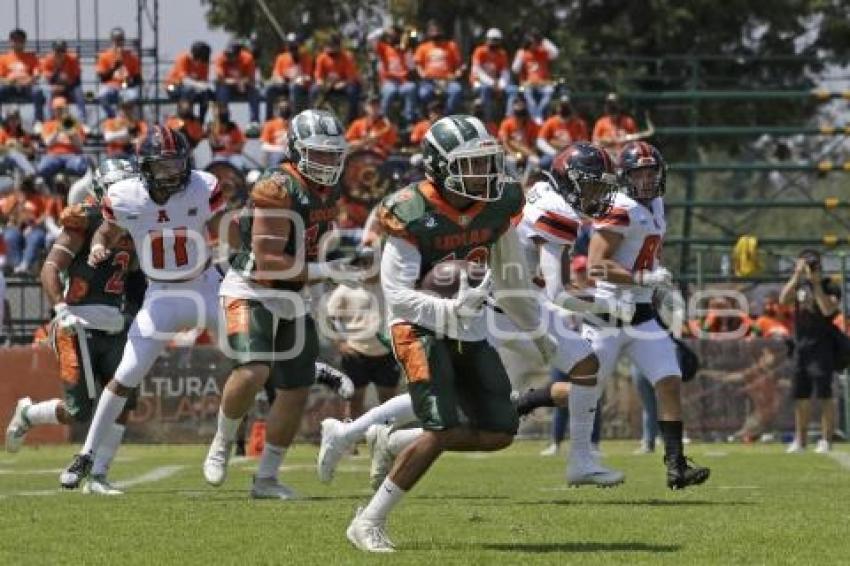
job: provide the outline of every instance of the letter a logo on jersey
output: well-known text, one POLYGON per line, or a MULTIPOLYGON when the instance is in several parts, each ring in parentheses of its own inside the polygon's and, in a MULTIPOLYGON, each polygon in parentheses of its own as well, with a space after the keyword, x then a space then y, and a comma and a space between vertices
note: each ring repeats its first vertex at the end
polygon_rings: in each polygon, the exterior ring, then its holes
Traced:
POLYGON ((170 222, 170 219, 165 209, 160 209, 158 212, 158 217, 157 222, 160 223, 166 222, 170 222))

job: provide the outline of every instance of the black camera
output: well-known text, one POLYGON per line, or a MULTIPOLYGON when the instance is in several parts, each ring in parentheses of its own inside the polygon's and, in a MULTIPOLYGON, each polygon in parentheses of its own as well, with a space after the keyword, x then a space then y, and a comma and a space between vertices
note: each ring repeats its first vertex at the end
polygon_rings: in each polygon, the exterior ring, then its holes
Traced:
POLYGON ((810 270, 815 271, 819 271, 821 268, 821 258, 820 253, 815 250, 805 250, 800 253, 799 258, 804 260, 810 270))

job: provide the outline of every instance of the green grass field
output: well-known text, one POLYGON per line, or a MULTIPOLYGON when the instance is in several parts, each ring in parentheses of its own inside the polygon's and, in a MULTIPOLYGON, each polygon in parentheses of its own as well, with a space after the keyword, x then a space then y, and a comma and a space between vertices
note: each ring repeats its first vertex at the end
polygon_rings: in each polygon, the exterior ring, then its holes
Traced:
POLYGON ((157 564, 348 564, 382 562, 405 564, 614 564, 827 564, 850 563, 850 450, 842 445, 832 457, 810 454, 786 457, 779 446, 696 445, 688 448, 691 455, 714 470, 707 485, 674 494, 664 487, 660 456, 632 456, 633 443, 605 442, 606 462, 627 472, 626 484, 615 489, 565 488, 563 459, 536 456, 543 444, 528 441, 493 456, 446 454, 392 517, 389 531, 400 552, 381 557, 359 554, 343 536, 355 505, 368 499, 368 460, 360 455, 344 462, 332 487, 319 484, 314 472, 315 447, 298 445, 290 455, 282 477, 307 499, 295 502, 251 501, 247 492, 256 461, 237 461, 224 488, 207 488, 199 472, 205 446, 129 446, 122 450, 111 477, 129 483, 125 497, 107 499, 57 492, 57 475, 71 453, 70 447, 25 448, 17 455, 0 454, 0 564, 157 564))

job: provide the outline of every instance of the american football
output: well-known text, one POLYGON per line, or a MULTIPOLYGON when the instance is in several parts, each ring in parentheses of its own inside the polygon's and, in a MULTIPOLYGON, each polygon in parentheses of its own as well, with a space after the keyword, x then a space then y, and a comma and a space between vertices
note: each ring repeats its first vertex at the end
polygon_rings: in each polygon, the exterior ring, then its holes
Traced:
POLYGON ((445 260, 433 266, 431 270, 421 279, 420 288, 433 293, 443 298, 452 298, 456 296, 459 288, 461 273, 466 272, 469 285, 473 287, 479 285, 486 274, 487 268, 480 264, 463 260, 445 260))

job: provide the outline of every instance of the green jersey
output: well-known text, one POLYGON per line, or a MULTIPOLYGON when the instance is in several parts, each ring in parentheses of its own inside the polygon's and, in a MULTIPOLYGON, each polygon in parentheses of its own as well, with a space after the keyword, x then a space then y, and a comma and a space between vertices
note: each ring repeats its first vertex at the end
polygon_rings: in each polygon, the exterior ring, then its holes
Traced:
POLYGON ((60 221, 64 230, 78 233, 83 238, 84 244, 75 256, 63 276, 65 283, 64 300, 69 305, 105 305, 123 309, 125 304, 125 284, 128 272, 135 261, 135 252, 132 242, 127 235, 123 236, 108 259, 94 267, 88 265, 88 259, 92 237, 102 222, 102 215, 100 207, 93 205, 75 205, 64 208, 60 221))
POLYGON ((293 226, 289 237, 283 245, 282 253, 301 259, 305 262, 316 261, 322 237, 328 232, 334 230, 334 222, 337 217, 340 194, 338 187, 326 188, 322 193, 307 186, 298 172, 289 163, 283 166, 267 171, 260 180, 277 176, 278 183, 274 189, 270 189, 268 184, 255 184, 249 200, 239 219, 239 229, 240 239, 239 248, 231 260, 231 266, 242 275, 248 277, 256 282, 276 289, 289 290, 299 290, 301 283, 274 280, 270 281, 256 277, 256 264, 252 241, 254 210, 260 208, 289 211, 301 220, 299 227, 293 226))
POLYGON ((499 200, 477 202, 465 210, 456 210, 444 201, 432 182, 424 181, 408 186, 386 197, 380 206, 378 214, 384 233, 405 239, 417 248, 421 256, 419 275, 420 279, 436 264, 446 260, 463 259, 485 265, 489 262, 490 248, 511 225, 512 219, 521 213, 524 203, 523 193, 519 184, 512 182, 506 184, 499 200))

